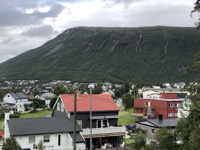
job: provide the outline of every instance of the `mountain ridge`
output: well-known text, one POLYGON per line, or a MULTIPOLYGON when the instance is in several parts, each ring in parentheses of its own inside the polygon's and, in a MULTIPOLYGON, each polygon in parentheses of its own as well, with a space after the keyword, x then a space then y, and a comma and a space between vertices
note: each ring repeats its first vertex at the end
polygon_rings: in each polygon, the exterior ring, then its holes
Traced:
POLYGON ((192 80, 188 75, 186 71, 187 67, 191 64, 194 54, 200 50, 200 34, 195 28, 185 27, 173 27, 157 26, 155 27, 143 27, 137 28, 115 27, 79 27, 68 29, 66 30, 55 38, 47 42, 38 48, 27 51, 7 61, 0 64, 0 76, 7 76, 18 79, 38 79, 42 80, 63 79, 78 81, 100 81, 123 82, 174 82, 180 80, 192 80))

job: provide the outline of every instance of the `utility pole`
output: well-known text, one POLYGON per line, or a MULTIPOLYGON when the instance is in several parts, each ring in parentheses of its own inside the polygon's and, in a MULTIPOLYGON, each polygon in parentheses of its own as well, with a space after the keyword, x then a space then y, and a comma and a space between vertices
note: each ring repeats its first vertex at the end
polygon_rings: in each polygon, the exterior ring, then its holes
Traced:
POLYGON ((91 85, 87 86, 90 88, 90 150, 92 150, 92 90, 93 86, 91 85))
POLYGON ((76 114, 77 100, 77 93, 75 88, 74 91, 74 131, 73 138, 74 144, 73 142, 74 146, 73 144, 73 150, 76 150, 76 114))

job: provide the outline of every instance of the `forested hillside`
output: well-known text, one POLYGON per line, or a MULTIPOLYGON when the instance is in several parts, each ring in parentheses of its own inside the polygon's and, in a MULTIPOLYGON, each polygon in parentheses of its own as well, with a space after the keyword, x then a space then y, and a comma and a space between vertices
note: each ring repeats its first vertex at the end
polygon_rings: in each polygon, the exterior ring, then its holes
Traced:
POLYGON ((192 63, 194 54, 200 50, 200 32, 193 28, 166 27, 159 26, 155 27, 129 28, 112 28, 90 27, 80 27, 69 29, 65 31, 54 39, 49 41, 40 47, 26 52, 1 64, 0 65, 0 76, 12 77, 16 79, 39 79, 43 80, 62 79, 78 81, 99 81, 122 82, 131 82, 135 83, 142 82, 165 82, 188 81, 193 80, 186 72, 188 66, 192 63))

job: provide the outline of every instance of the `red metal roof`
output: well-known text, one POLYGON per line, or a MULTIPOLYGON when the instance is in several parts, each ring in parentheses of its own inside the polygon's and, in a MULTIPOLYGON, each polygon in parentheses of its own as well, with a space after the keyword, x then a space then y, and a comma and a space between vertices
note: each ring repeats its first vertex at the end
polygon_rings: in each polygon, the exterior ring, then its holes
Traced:
MULTIPOLYGON (((92 94, 92 110, 93 112, 98 111, 117 111, 119 110, 116 104, 110 95, 106 95, 92 94)), ((77 97, 77 112, 89 112, 90 110, 90 95, 86 95, 82 94, 77 97)), ((64 95, 60 95, 61 100, 64 105, 65 108, 67 112, 74 112, 74 95, 66 94, 62 94, 64 95)))

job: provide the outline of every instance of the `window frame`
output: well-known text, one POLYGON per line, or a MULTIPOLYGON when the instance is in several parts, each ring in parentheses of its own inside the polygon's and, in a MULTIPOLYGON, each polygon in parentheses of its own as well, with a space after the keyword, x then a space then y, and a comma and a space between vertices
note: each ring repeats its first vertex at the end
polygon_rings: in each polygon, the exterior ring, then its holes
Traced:
POLYGON ((44 135, 43 138, 43 142, 46 143, 50 142, 50 135, 44 135))
POLYGON ((35 144, 35 136, 29 136, 29 144, 35 144))

